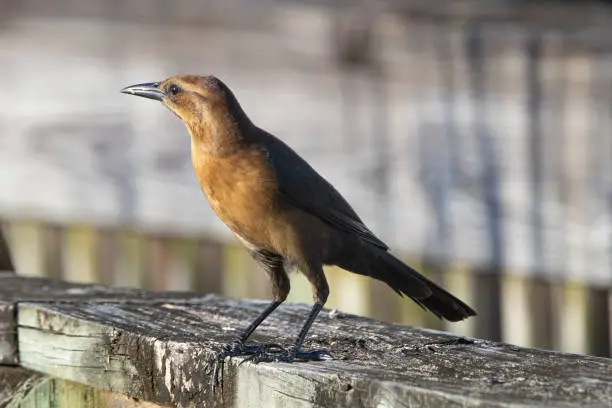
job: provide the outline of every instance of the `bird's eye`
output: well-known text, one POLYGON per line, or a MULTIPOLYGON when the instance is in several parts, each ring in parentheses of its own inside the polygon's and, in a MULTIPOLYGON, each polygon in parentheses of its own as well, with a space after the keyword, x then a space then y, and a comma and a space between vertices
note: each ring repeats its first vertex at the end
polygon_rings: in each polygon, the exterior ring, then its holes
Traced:
POLYGON ((174 84, 171 84, 168 89, 168 93, 173 96, 175 96, 181 91, 180 87, 174 84))

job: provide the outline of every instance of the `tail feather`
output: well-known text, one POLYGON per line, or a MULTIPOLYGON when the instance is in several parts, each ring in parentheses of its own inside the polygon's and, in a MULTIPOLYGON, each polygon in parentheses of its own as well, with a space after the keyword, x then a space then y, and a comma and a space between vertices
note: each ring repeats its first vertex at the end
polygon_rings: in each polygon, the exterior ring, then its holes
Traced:
POLYGON ((386 275, 401 277, 400 279, 395 278, 391 282, 386 281, 391 287, 391 283, 402 285, 394 288, 415 301, 419 305, 435 314, 438 317, 454 322, 476 315, 476 312, 469 306, 462 301, 419 273, 409 266, 400 261, 388 252, 381 252, 380 257, 382 269, 386 271, 386 275), (416 297, 411 295, 411 289, 407 284, 409 275, 412 279, 417 278, 430 290, 431 294, 426 297, 416 297))
POLYGON ((475 311, 468 305, 390 254, 385 251, 368 247, 365 251, 360 251, 358 256, 353 255, 350 260, 346 256, 343 262, 338 263, 338 266, 358 274, 369 276, 384 282, 400 295, 409 297, 423 308, 432 312, 439 318, 454 322, 476 315, 475 311))

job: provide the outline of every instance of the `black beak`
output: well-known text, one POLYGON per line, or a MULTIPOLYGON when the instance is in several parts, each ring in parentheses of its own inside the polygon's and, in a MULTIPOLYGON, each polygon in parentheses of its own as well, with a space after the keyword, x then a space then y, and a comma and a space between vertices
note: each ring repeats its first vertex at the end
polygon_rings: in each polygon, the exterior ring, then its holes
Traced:
POLYGON ((159 87, 159 82, 152 83, 146 83, 134 85, 123 88, 120 92, 122 93, 134 95, 159 101, 163 99, 166 94, 159 87))

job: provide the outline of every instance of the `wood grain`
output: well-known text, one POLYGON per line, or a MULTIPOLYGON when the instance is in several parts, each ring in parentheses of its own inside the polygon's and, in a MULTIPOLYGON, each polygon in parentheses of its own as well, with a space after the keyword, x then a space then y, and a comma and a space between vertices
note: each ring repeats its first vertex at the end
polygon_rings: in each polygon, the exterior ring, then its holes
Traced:
POLYGON ((154 404, 107 391, 93 388, 77 383, 52 378, 32 371, 17 367, 0 367, 0 408, 60 408, 64 407, 95 408, 162 408, 158 405, 154 404))
POLYGON ((110 288, 98 285, 86 285, 69 283, 51 279, 19 277, 11 273, 0 273, 0 364, 14 365, 18 363, 17 346, 17 311, 16 306, 18 302, 28 301, 49 302, 119 302, 128 301, 134 303, 141 303, 166 301, 170 298, 182 299, 196 297, 196 293, 182 292, 166 292, 162 293, 148 292, 123 288, 110 288))
MULTIPOLYGON (((53 376, 164 405, 179 407, 214 406, 220 407, 343 406, 359 407, 382 406, 422 406, 561 407, 579 404, 584 407, 609 406, 612 402, 612 361, 607 359, 542 351, 475 339, 456 338, 445 333, 392 325, 348 315, 323 313, 314 325, 306 347, 328 347, 334 356, 334 360, 304 363, 240 364, 241 358, 228 361, 222 371, 221 385, 212 389, 215 356, 223 344, 231 342, 241 328, 265 306, 266 302, 243 302, 209 294, 198 299, 152 304, 84 302, 60 303, 19 303, 19 344, 21 364, 25 367, 53 376)), ((289 344, 309 309, 307 305, 285 305, 273 314, 256 333, 255 340, 289 344)))
POLYGON ((11 403, 27 394, 33 388, 42 381, 44 380, 45 376, 41 374, 32 371, 17 367, 6 367, 0 366, 0 408, 12 407, 16 407, 15 405, 11 405, 11 403))

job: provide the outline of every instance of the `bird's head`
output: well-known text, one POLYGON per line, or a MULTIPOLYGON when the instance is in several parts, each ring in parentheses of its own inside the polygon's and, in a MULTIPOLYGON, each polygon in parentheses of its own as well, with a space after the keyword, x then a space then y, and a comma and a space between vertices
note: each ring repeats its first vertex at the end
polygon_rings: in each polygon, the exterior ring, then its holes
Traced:
POLYGON ((159 82, 144 83, 125 87, 121 92, 159 101, 180 118, 185 124, 196 141, 206 142, 209 148, 220 148, 225 144, 241 137, 244 133, 242 127, 251 125, 250 121, 240 106, 232 92, 221 80, 213 76, 180 75, 171 77, 159 82))
POLYGON ((162 81, 134 85, 123 88, 120 92, 160 101, 186 123, 210 119, 213 114, 224 110, 231 109, 235 98, 227 86, 220 80, 213 76, 181 75, 183 76, 173 76, 162 81))

